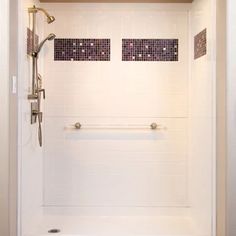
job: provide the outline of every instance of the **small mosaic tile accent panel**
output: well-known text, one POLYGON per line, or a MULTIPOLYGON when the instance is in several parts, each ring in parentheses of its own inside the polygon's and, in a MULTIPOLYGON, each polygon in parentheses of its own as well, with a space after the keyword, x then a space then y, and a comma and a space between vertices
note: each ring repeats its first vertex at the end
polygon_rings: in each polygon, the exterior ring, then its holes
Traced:
POLYGON ((205 29, 202 31, 194 37, 194 59, 197 59, 207 54, 207 29, 205 29))
POLYGON ((54 60, 57 61, 109 61, 110 59, 110 39, 82 39, 60 38, 56 38, 54 41, 54 60))
POLYGON ((178 48, 179 46, 178 39, 123 39, 122 42, 122 60, 125 61, 178 61, 178 48))
MULTIPOLYGON (((33 34, 32 29, 31 31, 28 27, 27 29, 27 54, 30 55, 33 53, 33 34)), ((35 35, 35 49, 38 45, 39 41, 39 37, 36 33, 35 35)))

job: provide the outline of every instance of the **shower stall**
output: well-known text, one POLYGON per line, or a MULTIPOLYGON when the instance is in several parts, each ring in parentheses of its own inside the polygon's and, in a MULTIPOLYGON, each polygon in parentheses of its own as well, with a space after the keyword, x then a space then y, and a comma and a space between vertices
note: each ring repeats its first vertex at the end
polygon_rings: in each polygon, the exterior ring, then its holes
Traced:
POLYGON ((216 236, 216 28, 216 4, 214 0, 195 0, 188 3, 129 2, 105 3, 92 2, 76 3, 57 3, 53 1, 21 0, 19 4, 19 88, 18 213, 18 236, 74 235, 107 236, 216 236), (45 100, 39 99, 42 89, 45 94, 45 100))

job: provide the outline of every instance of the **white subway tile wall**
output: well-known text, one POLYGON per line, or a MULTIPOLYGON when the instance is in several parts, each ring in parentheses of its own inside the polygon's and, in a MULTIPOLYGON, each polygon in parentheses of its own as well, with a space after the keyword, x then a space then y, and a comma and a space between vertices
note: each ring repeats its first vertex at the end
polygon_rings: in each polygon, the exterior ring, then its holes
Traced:
POLYGON ((56 34, 58 39, 77 39, 76 44, 71 46, 75 51, 80 45, 80 39, 110 39, 111 45, 110 63, 102 63, 98 61, 74 61, 70 64, 66 61, 54 61, 54 48, 52 44, 47 45, 44 64, 44 83, 47 90, 47 97, 45 101, 44 168, 44 206, 80 206, 85 207, 96 206, 100 207, 109 206, 144 207, 155 206, 188 206, 188 147, 187 143, 188 131, 188 83, 189 51, 188 11, 159 11, 147 6, 145 11, 140 11, 138 4, 128 9, 126 4, 120 7, 110 4, 98 9, 90 5, 67 9, 52 9, 57 20, 50 27, 45 27, 45 35, 52 32, 56 34), (174 52, 179 52, 174 58, 179 60, 154 63, 143 61, 126 62, 122 61, 122 39, 173 39, 172 46, 174 52), (86 130, 75 130, 65 128, 77 122, 87 125, 91 124, 148 125, 154 122, 167 127, 167 131, 137 130, 98 130, 94 129, 86 130))

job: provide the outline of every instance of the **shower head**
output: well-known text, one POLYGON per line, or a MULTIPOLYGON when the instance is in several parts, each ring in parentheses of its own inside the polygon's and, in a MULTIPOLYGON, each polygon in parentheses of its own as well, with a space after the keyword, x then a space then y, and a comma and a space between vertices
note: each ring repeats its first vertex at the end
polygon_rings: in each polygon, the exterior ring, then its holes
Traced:
POLYGON ((47 16, 47 20, 48 24, 49 24, 55 21, 55 17, 53 16, 47 16))
POLYGON ((52 33, 50 33, 46 39, 50 41, 55 39, 56 35, 52 33))
POLYGON ((52 33, 50 33, 39 45, 35 53, 38 54, 41 50, 46 41, 50 40, 48 41, 50 41, 54 39, 55 39, 56 35, 52 33))
POLYGON ((39 11, 43 12, 46 16, 47 18, 47 23, 49 24, 55 21, 55 17, 50 15, 45 9, 41 8, 40 8, 33 6, 33 7, 28 9, 28 12, 31 13, 37 13, 39 11))

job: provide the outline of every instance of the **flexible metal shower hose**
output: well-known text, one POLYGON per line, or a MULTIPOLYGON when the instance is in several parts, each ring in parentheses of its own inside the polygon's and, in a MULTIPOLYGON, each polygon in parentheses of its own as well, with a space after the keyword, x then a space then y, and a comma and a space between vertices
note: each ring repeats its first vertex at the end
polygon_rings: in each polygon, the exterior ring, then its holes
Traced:
POLYGON ((38 70, 38 60, 36 57, 35 62, 36 78, 37 93, 38 93, 37 99, 38 105, 38 125, 39 123, 38 130, 38 139, 40 147, 42 146, 42 131, 41 118, 41 114, 40 109, 41 109, 40 105, 41 101, 41 94, 39 92, 39 85, 38 70))

